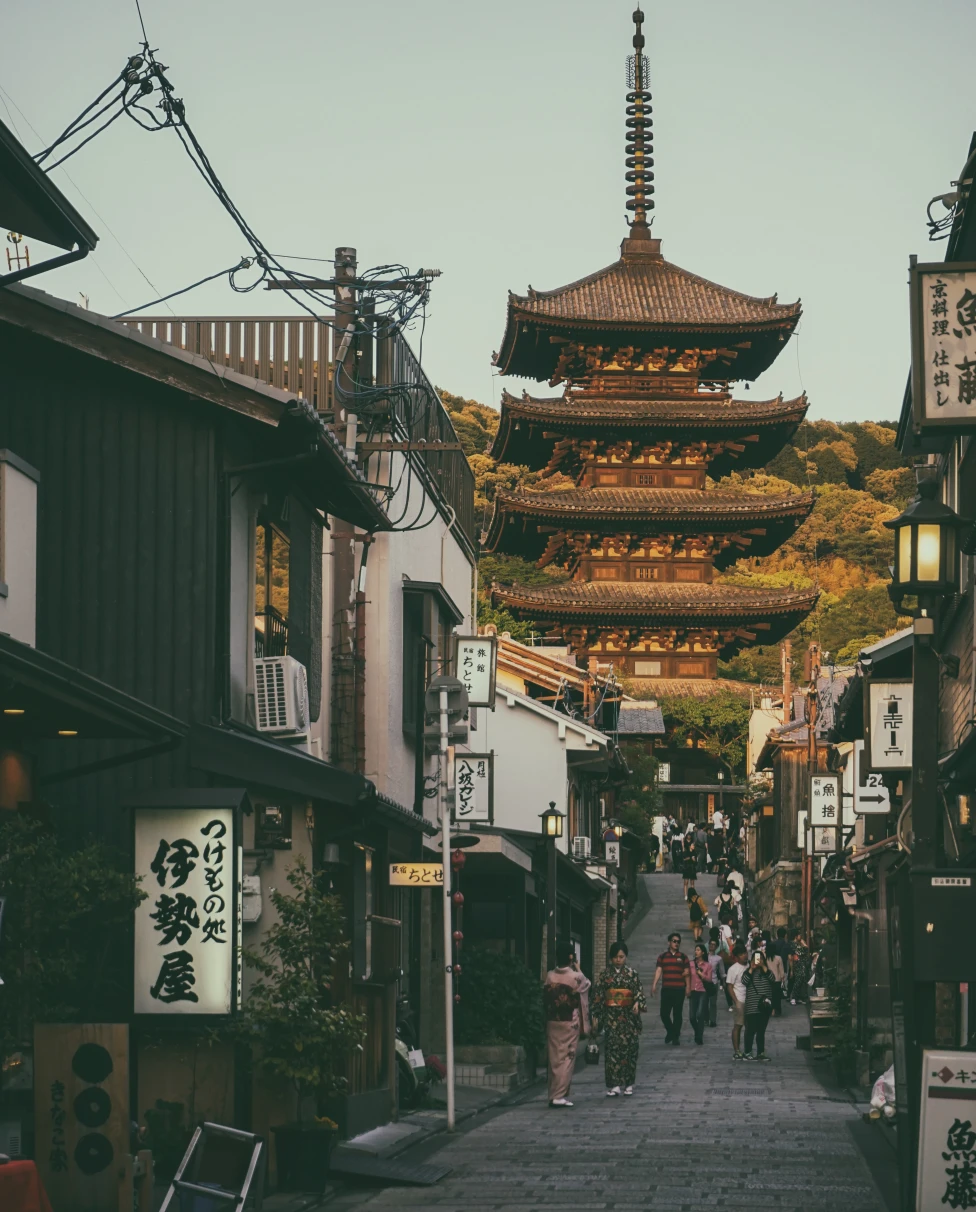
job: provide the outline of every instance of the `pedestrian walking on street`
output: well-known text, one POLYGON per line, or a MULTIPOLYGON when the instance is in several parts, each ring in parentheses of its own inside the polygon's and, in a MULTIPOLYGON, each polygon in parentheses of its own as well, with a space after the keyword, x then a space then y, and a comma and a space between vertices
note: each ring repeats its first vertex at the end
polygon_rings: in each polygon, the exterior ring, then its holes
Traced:
POLYGON ((667 950, 658 957, 652 985, 652 997, 656 995, 658 985, 662 983, 660 1015, 666 1029, 665 1044, 680 1045, 684 1001, 691 989, 691 974, 689 958, 680 950, 681 935, 674 931, 669 937, 667 950))
POLYGON ((745 1023, 745 1009, 747 990, 743 979, 748 971, 747 958, 744 945, 740 942, 736 944, 733 954, 733 962, 727 973, 727 989, 731 989, 732 999, 732 1009, 734 1013, 732 1033, 733 1059, 742 1061, 741 1036, 745 1023))
POLYGON ((685 845, 682 869, 684 894, 688 898, 689 889, 695 886, 697 874, 697 861, 696 848, 693 840, 689 840, 685 845))
POLYGON ((708 910, 705 902, 695 888, 691 887, 688 892, 687 897, 689 911, 690 927, 696 941, 700 941, 702 937, 702 932, 707 919, 708 910))
POLYGON ((708 842, 708 834, 703 824, 699 824, 694 835, 696 846, 696 853, 698 861, 698 870, 699 874, 704 874, 707 868, 708 862, 707 846, 708 842))
POLYGON ((808 982, 811 970, 811 952, 802 935, 802 931, 796 929, 792 935, 792 939, 790 947, 790 966, 788 991, 792 1005, 797 1005, 797 1000, 804 1001, 808 1000, 808 982))
POLYGON ((723 956, 719 950, 718 939, 710 938, 708 945, 708 958, 713 974, 713 980, 711 985, 706 987, 707 1000, 706 1004, 708 1025, 713 1028, 717 1026, 717 1013, 718 993, 720 988, 725 990, 727 997, 726 980, 726 969, 723 956))
POLYGON ((696 943, 690 970, 690 996, 689 1019, 697 1045, 704 1044, 704 1030, 707 1019, 707 1004, 710 990, 714 984, 714 974, 708 956, 708 950, 703 942, 696 943))
POLYGON ((772 1007, 772 1014, 777 1017, 782 1017, 782 1005, 785 977, 785 966, 781 955, 776 948, 776 942, 768 942, 765 952, 767 967, 773 982, 772 1007))
POLYGON ((746 987, 745 1018, 746 1032, 744 1054, 744 1060, 769 1061, 765 1051, 765 1033, 773 1007, 773 979, 769 971, 765 955, 758 950, 753 953, 748 971, 743 979, 746 987), (753 1058, 752 1051, 754 1042, 757 1048, 757 1055, 753 1058))
POLYGON ((670 851, 672 870, 674 874, 678 874, 682 872, 684 857, 684 848, 681 834, 676 832, 672 835, 670 847, 670 851))
POLYGON ((560 943, 557 947, 557 966, 547 974, 543 992, 547 1037, 549 1106, 554 1107, 571 1107, 575 1105, 568 1099, 577 1053, 577 1046, 580 1035, 590 1033, 588 995, 591 983, 580 970, 575 957, 575 949, 571 943, 560 943))
POLYGON ((593 1032, 602 1027, 604 1035, 605 1072, 608 1097, 633 1094, 642 1024, 640 1016, 648 1007, 638 974, 626 962, 629 948, 622 942, 616 942, 610 948, 608 965, 597 981, 593 996, 593 1032))

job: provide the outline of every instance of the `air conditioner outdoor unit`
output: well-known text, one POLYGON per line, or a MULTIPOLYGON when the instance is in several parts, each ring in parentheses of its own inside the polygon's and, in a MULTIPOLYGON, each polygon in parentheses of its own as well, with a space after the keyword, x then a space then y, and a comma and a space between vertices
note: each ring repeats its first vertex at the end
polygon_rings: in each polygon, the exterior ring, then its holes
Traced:
POLYGON ((292 656, 255 658, 255 676, 257 727, 259 731, 282 734, 307 732, 309 725, 309 709, 307 675, 305 667, 292 656))
POLYGON ((582 859, 591 857, 591 839, 587 836, 578 836, 573 838, 573 858, 582 859))

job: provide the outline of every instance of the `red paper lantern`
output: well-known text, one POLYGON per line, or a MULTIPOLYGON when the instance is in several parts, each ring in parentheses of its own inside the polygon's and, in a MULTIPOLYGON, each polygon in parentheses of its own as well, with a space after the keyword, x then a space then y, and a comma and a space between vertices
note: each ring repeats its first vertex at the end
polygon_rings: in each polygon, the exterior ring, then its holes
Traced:
POLYGON ((464 937, 462 932, 459 930, 455 930, 452 935, 454 942, 458 943, 462 941, 464 937))
POLYGON ((452 853, 451 860, 453 868, 460 869, 466 864, 466 856, 463 850, 459 849, 455 849, 452 853))
POLYGON ((458 906, 463 905, 464 901, 464 897, 462 893, 458 891, 453 893, 452 898, 454 904, 458 906))
POLYGON ((456 1004, 460 1003, 461 999, 461 998, 460 994, 456 994, 454 998, 454 1000, 456 1004))
POLYGON ((453 971, 455 975, 460 975, 462 971, 461 965, 458 963, 453 964, 453 971))

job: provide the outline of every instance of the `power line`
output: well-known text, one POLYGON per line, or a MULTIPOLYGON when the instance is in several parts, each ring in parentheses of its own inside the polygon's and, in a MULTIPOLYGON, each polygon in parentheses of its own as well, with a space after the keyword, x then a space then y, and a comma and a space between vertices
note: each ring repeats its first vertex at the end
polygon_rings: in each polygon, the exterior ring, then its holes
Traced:
POLYGON ((233 280, 233 275, 238 271, 249 268, 255 263, 253 259, 243 257, 236 265, 210 275, 192 284, 133 308, 111 317, 115 319, 120 319, 137 311, 162 303, 186 293, 204 284, 226 275, 233 289, 239 293, 248 293, 259 285, 267 278, 267 270, 262 267, 262 274, 255 282, 245 287, 237 287, 233 280))

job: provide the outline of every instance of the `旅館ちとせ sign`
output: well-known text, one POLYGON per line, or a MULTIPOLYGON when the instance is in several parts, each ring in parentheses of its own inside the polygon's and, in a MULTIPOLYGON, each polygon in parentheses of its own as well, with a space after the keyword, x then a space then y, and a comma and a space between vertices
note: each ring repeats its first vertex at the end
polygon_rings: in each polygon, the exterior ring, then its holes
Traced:
POLYGON ((496 666, 497 660, 497 636, 486 635, 473 637, 457 636, 455 646, 455 675, 463 684, 468 697, 468 706, 494 708, 496 666))

